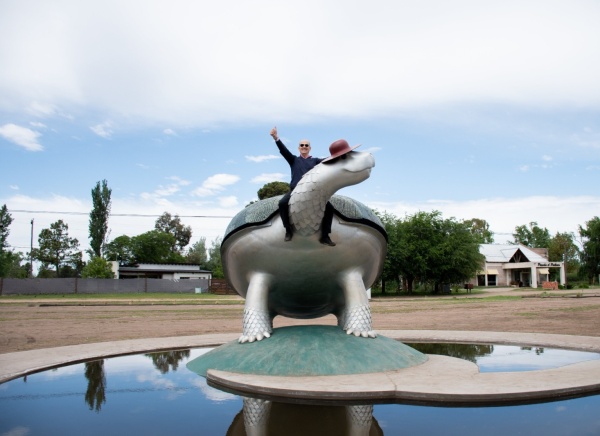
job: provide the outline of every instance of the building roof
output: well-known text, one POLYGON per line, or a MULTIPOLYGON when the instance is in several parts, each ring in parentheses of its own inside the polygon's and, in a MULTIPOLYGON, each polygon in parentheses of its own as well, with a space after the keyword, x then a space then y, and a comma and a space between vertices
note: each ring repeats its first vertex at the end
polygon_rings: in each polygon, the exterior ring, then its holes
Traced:
POLYGON ((146 263, 140 263, 134 265, 122 266, 118 267, 120 272, 148 272, 177 273, 210 273, 210 271, 200 269, 200 265, 194 264, 168 264, 146 263))
POLYGON ((509 263, 519 250, 525 258, 521 261, 530 262, 547 262, 548 259, 535 252, 530 248, 523 245, 501 244, 480 244, 480 253, 484 255, 487 263, 509 263))

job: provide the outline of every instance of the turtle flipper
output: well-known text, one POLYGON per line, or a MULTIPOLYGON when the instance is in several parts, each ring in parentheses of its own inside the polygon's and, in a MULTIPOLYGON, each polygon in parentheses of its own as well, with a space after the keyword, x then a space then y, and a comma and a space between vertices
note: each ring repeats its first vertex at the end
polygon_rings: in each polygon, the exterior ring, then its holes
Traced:
POLYGON ((344 329, 347 334, 353 334, 358 337, 358 336, 374 338, 378 335, 372 328, 372 321, 370 309, 367 296, 362 277, 356 270, 342 275, 342 285, 344 290, 345 304, 338 318, 338 325, 344 329))
POLYGON ((273 330, 272 319, 267 306, 269 287, 271 276, 261 273, 255 273, 250 280, 246 298, 243 320, 243 332, 239 339, 240 343, 259 341, 265 338, 269 338, 273 330))

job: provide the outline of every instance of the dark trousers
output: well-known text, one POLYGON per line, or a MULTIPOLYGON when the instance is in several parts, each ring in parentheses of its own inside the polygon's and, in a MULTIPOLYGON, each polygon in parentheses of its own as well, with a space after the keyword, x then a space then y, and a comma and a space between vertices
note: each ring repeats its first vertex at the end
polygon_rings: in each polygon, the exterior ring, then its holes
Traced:
MULTIPOLYGON (((287 232, 292 233, 292 228, 289 217, 289 201, 291 196, 291 192, 289 192, 280 199, 279 204, 279 211, 282 222, 287 232)), ((328 202, 327 202, 323 219, 321 225, 321 237, 327 236, 331 233, 332 223, 334 211, 333 206, 328 202)))

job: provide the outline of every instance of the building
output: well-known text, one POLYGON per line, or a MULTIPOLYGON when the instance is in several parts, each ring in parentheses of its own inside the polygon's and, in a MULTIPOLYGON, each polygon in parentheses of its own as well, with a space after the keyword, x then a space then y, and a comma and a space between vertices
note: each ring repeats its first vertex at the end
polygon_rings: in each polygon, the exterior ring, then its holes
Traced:
POLYGON ((479 286, 528 286, 536 288, 549 280, 550 270, 558 270, 561 286, 566 284, 566 276, 564 262, 549 262, 547 249, 533 249, 522 245, 502 244, 480 244, 480 251, 485 257, 483 268, 470 283, 479 286))
POLYGON ((135 265, 119 266, 115 275, 116 279, 145 278, 175 280, 185 280, 204 279, 210 281, 212 278, 212 271, 200 270, 200 265, 182 264, 164 264, 140 263, 135 265))

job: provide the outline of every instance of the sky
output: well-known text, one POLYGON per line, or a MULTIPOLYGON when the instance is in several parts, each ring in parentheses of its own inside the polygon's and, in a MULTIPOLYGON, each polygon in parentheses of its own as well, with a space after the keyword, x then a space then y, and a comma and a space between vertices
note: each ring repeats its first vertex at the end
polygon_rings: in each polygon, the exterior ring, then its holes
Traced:
POLYGON ((192 243, 204 236, 208 245, 224 233, 230 218, 256 198, 258 189, 270 181, 291 179, 289 169, 268 133, 274 125, 292 152, 303 137, 311 140, 313 157, 327 157, 330 143, 343 137, 359 151, 372 153, 377 163, 368 180, 338 192, 401 218, 419 211, 440 211, 444 218, 487 220, 498 244, 511 240, 515 227, 534 222, 552 232, 573 232, 600 213, 600 1, 354 1, 298 1, 88 0, 0 0, 0 205, 6 204, 13 218, 8 243, 23 254, 36 245, 39 232, 60 218, 69 225, 69 235, 78 238, 82 250, 89 248, 88 227, 92 188, 101 180, 107 180, 112 200, 109 240, 124 234, 132 236, 152 230, 157 217, 167 211, 193 230, 192 243))

